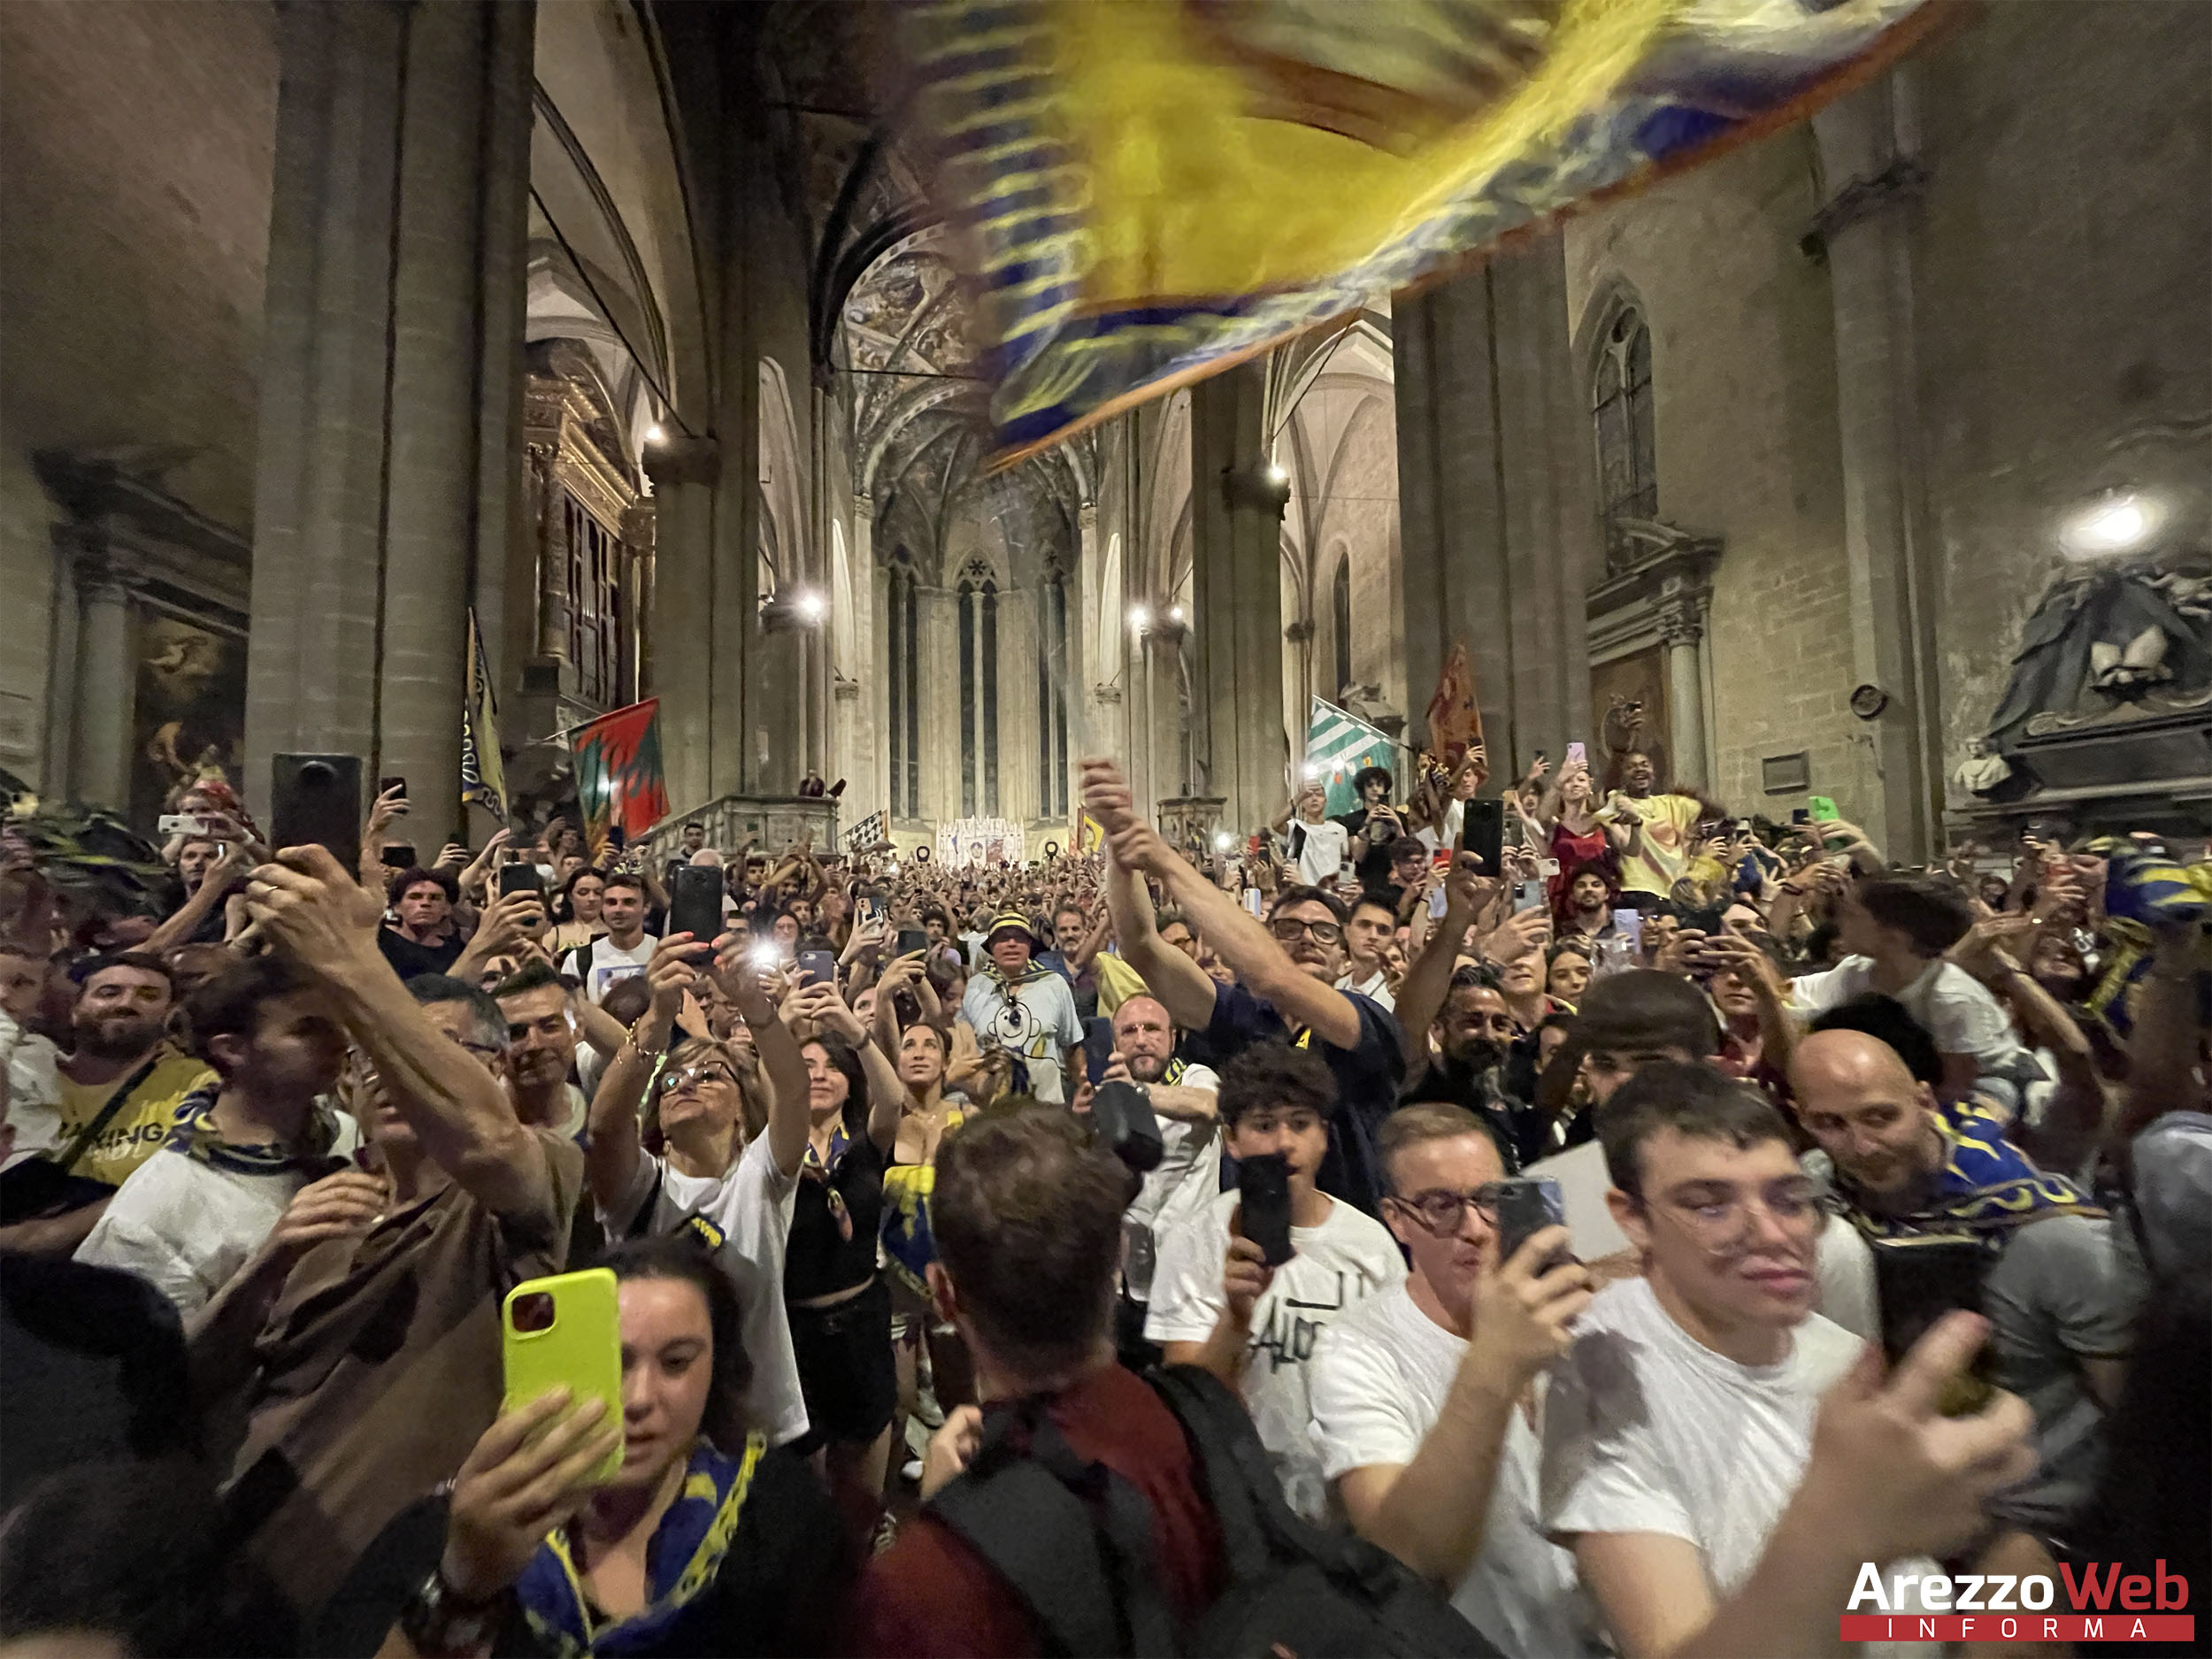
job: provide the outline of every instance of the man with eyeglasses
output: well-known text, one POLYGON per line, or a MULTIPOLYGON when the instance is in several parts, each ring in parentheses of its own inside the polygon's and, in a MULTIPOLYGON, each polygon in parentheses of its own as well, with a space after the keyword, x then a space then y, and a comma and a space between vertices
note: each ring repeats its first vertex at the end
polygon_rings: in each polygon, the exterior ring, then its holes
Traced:
POLYGON ((1240 1194, 1227 1191, 1162 1230, 1144 1335, 1163 1346, 1166 1363, 1202 1364, 1241 1394, 1290 1504, 1310 1521, 1325 1521, 1331 1514, 1327 1489, 1310 1430, 1309 1364, 1320 1333, 1360 1300, 1403 1278, 1403 1263, 1388 1232, 1371 1217, 1320 1192, 1314 1180, 1328 1148, 1326 1125, 1337 1087, 1329 1067, 1310 1051, 1270 1041, 1249 1046, 1224 1069, 1216 1101, 1228 1154, 1240 1159, 1280 1153, 1287 1162, 1292 1256, 1271 1271, 1262 1263, 1260 1247, 1241 1235, 1240 1194))
POLYGON ((1338 1106, 1328 1120, 1328 1147, 1318 1172, 1318 1187, 1373 1216, 1381 1196, 1373 1147, 1374 1129, 1394 1107, 1406 1065, 1399 1028, 1393 1014, 1368 997, 1336 987, 1344 972, 1346 911, 1336 896, 1312 887, 1283 889, 1266 925, 1172 850, 1137 814, 1128 785, 1113 762, 1094 759, 1084 763, 1084 804, 1106 832, 1108 857, 1104 890, 1123 955, 1181 1028, 1193 1033, 1186 1053, 1218 1068, 1256 1042, 1284 1040, 1317 1053, 1336 1079, 1338 1106), (1236 976, 1236 984, 1218 984, 1202 967, 1161 940, 1140 876, 1159 879, 1177 910, 1236 976))
POLYGON ((1609 1285, 1586 1309, 1546 1399, 1542 1478, 1545 1525, 1569 1548, 1620 1653, 1636 1659, 1701 1652, 1778 1652, 1830 1647, 1861 1563, 1915 1571, 1910 1557, 1955 1551, 1985 1529, 1985 1500, 2033 1467, 2025 1406, 2004 1394, 1976 1417, 1944 1418, 1934 1410, 1944 1381, 1964 1369, 1986 1329, 1973 1315, 1954 1315, 1930 1331, 1885 1388, 1851 1334, 1814 1312, 1816 1240, 1824 1220, 1814 1182, 1797 1164, 1781 1117, 1760 1094, 1703 1064, 1647 1064, 1610 1096, 1598 1129, 1612 1183, 1608 1207, 1646 1263, 1645 1276, 1609 1285))
POLYGON ((1572 1321, 1591 1302, 1591 1275, 1578 1263, 1555 1259, 1570 1243, 1565 1228, 1545 1228, 1507 1261, 1499 1260, 1496 1209, 1504 1164, 1486 1125, 1461 1106, 1432 1102, 1404 1107, 1384 1121, 1378 1140, 1389 1187, 1382 1217, 1410 1260, 1410 1277, 1356 1303, 1322 1334, 1310 1365, 1311 1409, 1324 1467, 1355 1530, 1439 1585, 1453 1586, 1453 1604, 1509 1659, 1597 1654, 1604 1649, 1570 1555, 1544 1537, 1539 1514, 1535 1378, 1572 1343, 1572 1321))

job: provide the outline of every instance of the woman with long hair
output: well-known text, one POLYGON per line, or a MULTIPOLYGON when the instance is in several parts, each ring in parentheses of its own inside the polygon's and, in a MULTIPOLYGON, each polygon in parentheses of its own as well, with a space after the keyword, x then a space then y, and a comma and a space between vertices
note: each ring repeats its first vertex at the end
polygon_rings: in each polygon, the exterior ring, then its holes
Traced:
POLYGON ((1556 805, 1549 825, 1548 856, 1558 864, 1558 873, 1549 878, 1548 894, 1555 917, 1563 920, 1567 911, 1570 886, 1576 872, 1594 866, 1606 877, 1609 887, 1618 887, 1617 856, 1628 835, 1623 827, 1601 821, 1596 815, 1596 802, 1586 762, 1571 763, 1563 766, 1554 794, 1547 796, 1544 805, 1556 805))
POLYGON ((608 931, 600 919, 600 904, 605 884, 600 872, 588 866, 572 871, 560 889, 555 907, 555 924, 545 938, 546 948, 556 956, 588 945, 608 931))
POLYGON ((826 1651, 844 1568, 843 1533, 826 1491, 795 1452, 773 1447, 745 1414, 750 1366, 741 1337, 744 1313, 732 1282, 690 1233, 618 1243, 603 1261, 618 1278, 623 1386, 620 1422, 606 1421, 600 1401, 574 1403, 560 1390, 503 1413, 477 1442, 452 1486, 447 1540, 434 1597, 419 1596, 401 1619, 418 1652, 444 1653, 489 1644, 500 1654, 773 1655, 826 1651), (620 1471, 604 1485, 590 1485, 588 1471, 618 1447, 620 1471), (472 1621, 474 1641, 456 1640, 459 1621, 472 1621))
POLYGON ((877 1266, 886 1167, 899 1126, 903 1091, 897 1075, 832 983, 796 991, 785 1003, 784 1019, 812 1033, 800 1045, 808 1077, 809 1130, 787 1242, 784 1283, 786 1305, 810 1426, 803 1448, 822 1450, 833 1483, 849 1483, 872 1501, 882 1494, 897 1388, 890 1333, 891 1302, 877 1266))

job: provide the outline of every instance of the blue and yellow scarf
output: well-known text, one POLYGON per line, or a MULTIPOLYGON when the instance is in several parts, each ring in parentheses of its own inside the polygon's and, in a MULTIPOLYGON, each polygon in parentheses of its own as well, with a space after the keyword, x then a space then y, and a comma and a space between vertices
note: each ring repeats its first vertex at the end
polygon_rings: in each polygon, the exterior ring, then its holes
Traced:
POLYGON ((274 1142, 244 1146, 226 1141, 210 1118, 219 1094, 220 1084, 210 1084, 188 1094, 178 1105, 165 1149, 179 1151, 210 1167, 239 1174, 271 1176, 318 1168, 326 1161, 339 1129, 334 1115, 326 1104, 318 1100, 299 1143, 294 1147, 274 1142))
POLYGON ((1982 1102, 1971 1101, 1938 1109, 1935 1123, 1946 1143, 1946 1156, 1934 1194, 1909 1215, 1891 1216, 1877 1213, 1858 1199, 1839 1170, 1837 1182, 1849 1206, 1850 1218, 1870 1238, 1955 1236, 1997 1245, 2016 1227, 2061 1213, 2095 1218, 2104 1214, 2072 1180, 2043 1171, 2004 1135, 2005 1115, 1982 1102))
POLYGON ((683 1609, 712 1585, 737 1531, 751 1479, 767 1442, 762 1434, 749 1435, 741 1459, 725 1456, 703 1437, 692 1450, 681 1491, 658 1522, 648 1551, 648 1605, 628 1619, 595 1622, 565 1530, 553 1532, 527 1564, 515 1588, 523 1615, 541 1644, 566 1659, 580 1655, 616 1655, 650 1650, 661 1643, 683 1609))

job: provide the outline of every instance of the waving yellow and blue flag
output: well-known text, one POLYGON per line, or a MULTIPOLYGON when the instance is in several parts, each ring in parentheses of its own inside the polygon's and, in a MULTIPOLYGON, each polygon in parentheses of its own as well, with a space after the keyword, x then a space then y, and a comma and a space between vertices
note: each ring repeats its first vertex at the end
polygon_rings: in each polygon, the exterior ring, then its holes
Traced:
POLYGON ((1642 182, 1727 142, 1798 117, 1859 73, 1888 62, 1924 32, 1936 0, 933 0, 907 12, 921 81, 918 109, 948 200, 966 221, 984 297, 980 340, 997 385, 992 409, 1006 458, 1023 454, 1443 270, 1560 209, 1642 182))

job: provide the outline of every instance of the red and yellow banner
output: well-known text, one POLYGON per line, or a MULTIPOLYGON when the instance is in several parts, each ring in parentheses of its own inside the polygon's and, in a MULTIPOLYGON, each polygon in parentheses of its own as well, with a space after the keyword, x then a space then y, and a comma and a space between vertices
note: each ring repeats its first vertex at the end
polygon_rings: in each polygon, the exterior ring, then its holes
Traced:
POLYGON ((639 840, 669 814, 657 717, 658 698, 652 698, 611 712, 572 731, 570 734, 579 803, 585 818, 585 830, 595 858, 615 839, 623 846, 639 840))

